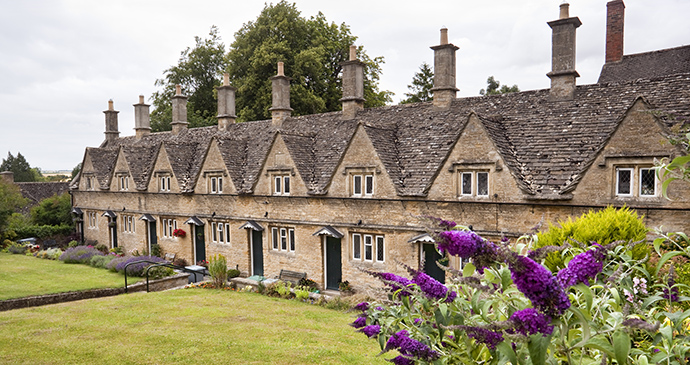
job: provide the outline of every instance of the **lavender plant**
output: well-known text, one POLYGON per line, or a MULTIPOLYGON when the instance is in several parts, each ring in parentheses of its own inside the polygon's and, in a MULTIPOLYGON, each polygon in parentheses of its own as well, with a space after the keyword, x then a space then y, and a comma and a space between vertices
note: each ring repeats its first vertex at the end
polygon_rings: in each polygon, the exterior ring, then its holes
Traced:
POLYGON ((104 255, 92 246, 76 246, 68 248, 60 257, 59 260, 68 263, 75 263, 88 264, 93 256, 99 256, 104 255))
MULTIPOLYGON (((118 272, 124 273, 126 265, 132 262, 140 261, 145 260, 152 261, 156 263, 165 263, 166 261, 160 257, 154 256, 131 256, 117 262, 115 267, 118 272)), ((141 262, 139 263, 132 264, 127 267, 127 275, 132 276, 144 276, 146 268, 153 264, 149 262, 141 262)), ((111 263, 116 260, 114 259, 111 263)))
POLYGON ((677 303, 690 300, 674 291, 679 285, 657 275, 670 257, 666 254, 651 273, 647 269, 647 258, 634 259, 632 249, 638 242, 615 242, 605 246, 594 243, 588 246, 565 248, 561 253, 565 267, 553 273, 542 264, 543 257, 555 249, 532 251, 533 241, 528 235, 512 245, 506 240, 497 243, 489 242, 473 232, 460 229, 448 230, 454 226, 438 219, 434 233, 439 251, 470 260, 461 271, 446 268, 451 283, 444 285, 425 274, 406 267, 411 278, 388 273, 368 272, 386 283, 386 295, 375 302, 359 304, 356 308, 359 315, 351 325, 368 337, 377 339, 383 354, 396 349, 399 355, 389 360, 396 364, 432 363, 437 364, 473 363, 490 364, 605 364, 614 361, 619 364, 647 364, 652 363, 685 364, 690 352, 689 329, 690 311, 682 312, 677 303))

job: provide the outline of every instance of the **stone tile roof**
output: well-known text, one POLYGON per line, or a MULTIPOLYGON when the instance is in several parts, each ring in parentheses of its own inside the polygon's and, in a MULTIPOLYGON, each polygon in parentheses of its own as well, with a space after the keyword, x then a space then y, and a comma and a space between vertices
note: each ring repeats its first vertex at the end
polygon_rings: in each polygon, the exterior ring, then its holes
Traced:
POLYGON ((101 189, 109 189, 110 182, 115 165, 118 152, 118 148, 89 148, 88 152, 95 170, 95 176, 101 189))
POLYGON ((55 195, 61 195, 69 190, 69 182, 17 182, 16 184, 19 188, 23 197, 29 199, 27 206, 21 211, 26 212, 31 207, 37 204, 44 199, 49 198, 55 195))
POLYGON ((131 175, 137 190, 147 190, 153 167, 159 149, 159 145, 143 146, 136 146, 126 145, 122 147, 123 153, 129 167, 131 175))
POLYGON ((640 79, 651 79, 664 76, 690 72, 690 46, 683 46, 674 48, 629 55, 624 55, 620 61, 606 63, 602 68, 598 82, 599 83, 622 82, 640 79))
MULTIPOLYGON (((129 158, 133 170, 141 171, 141 177, 148 175, 157 146, 164 145, 170 157, 174 172, 185 192, 193 191, 205 155, 212 137, 217 139, 227 168, 239 193, 248 194, 252 192, 277 132, 281 135, 310 194, 325 194, 358 124, 363 126, 400 196, 421 197, 425 196, 471 115, 475 113, 484 126, 518 185, 525 193, 540 199, 558 199, 567 198, 616 129, 630 107, 640 98, 651 107, 665 114, 688 118, 690 114, 690 74, 679 74, 661 78, 620 83, 585 85, 576 87, 575 98, 570 101, 550 101, 549 89, 488 96, 455 99, 449 109, 437 110, 430 102, 368 109, 359 112, 354 120, 342 120, 340 112, 288 118, 279 131, 268 121, 249 122, 232 125, 228 131, 218 131, 216 126, 186 130, 175 136, 169 132, 155 133, 138 140, 133 137, 124 137, 89 151, 98 170, 99 182, 108 180, 119 146, 123 146, 127 152, 150 154, 149 158, 129 158)), ((675 123, 676 118, 665 118, 667 124, 675 123)))

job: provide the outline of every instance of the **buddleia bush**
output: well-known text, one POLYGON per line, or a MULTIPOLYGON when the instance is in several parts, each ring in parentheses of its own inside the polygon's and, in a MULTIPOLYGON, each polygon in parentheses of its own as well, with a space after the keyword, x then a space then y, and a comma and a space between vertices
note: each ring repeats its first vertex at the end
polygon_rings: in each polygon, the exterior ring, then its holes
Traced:
MULTIPOLYGON (((592 242, 607 245, 614 242, 622 242, 626 243, 644 241, 648 230, 643 221, 643 217, 638 216, 635 211, 625 207, 618 209, 610 206, 605 209, 597 211, 592 210, 575 219, 569 218, 565 221, 559 221, 557 225, 550 222, 547 230, 537 233, 535 247, 540 248, 547 246, 562 246, 566 244, 576 246, 583 245, 587 246, 592 242)), ((561 252, 550 253, 543 264, 552 270, 563 268, 567 258, 572 256, 568 249, 561 252)), ((633 258, 642 259, 650 253, 647 243, 641 242, 633 248, 633 258)))

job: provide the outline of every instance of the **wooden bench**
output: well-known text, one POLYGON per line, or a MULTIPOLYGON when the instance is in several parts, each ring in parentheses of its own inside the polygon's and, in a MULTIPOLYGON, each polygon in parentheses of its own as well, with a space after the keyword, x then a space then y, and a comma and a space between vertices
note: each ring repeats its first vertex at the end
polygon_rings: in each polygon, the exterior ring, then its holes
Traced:
POLYGON ((306 279, 308 273, 304 272, 299 272, 288 270, 281 269, 278 279, 285 282, 290 282, 295 285, 298 285, 301 279, 306 279))
POLYGON ((174 262, 175 258, 176 258, 176 254, 172 253, 167 253, 163 256, 165 256, 164 260, 171 262, 171 263, 174 262))

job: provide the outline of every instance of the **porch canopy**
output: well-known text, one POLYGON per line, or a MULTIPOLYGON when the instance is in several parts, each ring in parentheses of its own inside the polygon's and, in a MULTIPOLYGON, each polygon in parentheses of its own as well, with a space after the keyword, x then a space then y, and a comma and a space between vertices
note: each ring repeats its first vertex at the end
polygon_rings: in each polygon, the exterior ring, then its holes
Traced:
POLYGON ((262 231, 265 229, 255 221, 251 220, 249 220, 239 227, 239 229, 251 229, 255 231, 262 231))
POLYGON ((188 220, 185 221, 185 224, 193 224, 197 226, 202 226, 205 224, 199 218, 195 216, 191 216, 188 220))
POLYGON ((111 210, 107 210, 101 215, 113 219, 117 217, 117 215, 111 210))
POLYGON ((154 222, 157 220, 154 217, 149 214, 143 214, 139 219, 139 220, 143 220, 149 222, 154 222))
POLYGON ((331 226, 325 226, 313 233, 313 236, 324 235, 329 236, 335 238, 342 238, 344 235, 340 232, 331 226))
POLYGON ((83 211, 79 208, 77 207, 73 207, 71 211, 72 214, 79 215, 83 215, 83 211))
POLYGON ((435 241, 431 235, 427 233, 425 233, 412 237, 409 241, 408 239, 408 243, 435 243, 435 241))

